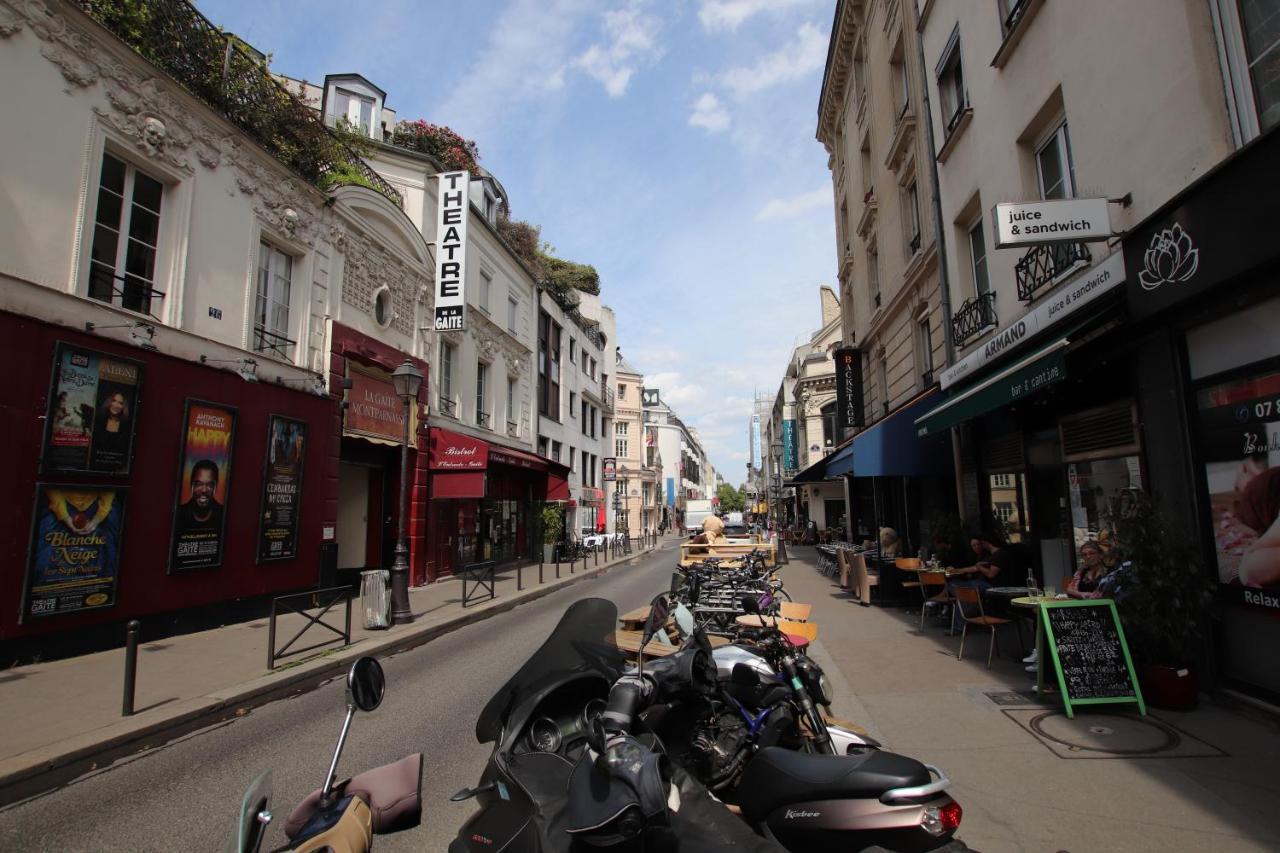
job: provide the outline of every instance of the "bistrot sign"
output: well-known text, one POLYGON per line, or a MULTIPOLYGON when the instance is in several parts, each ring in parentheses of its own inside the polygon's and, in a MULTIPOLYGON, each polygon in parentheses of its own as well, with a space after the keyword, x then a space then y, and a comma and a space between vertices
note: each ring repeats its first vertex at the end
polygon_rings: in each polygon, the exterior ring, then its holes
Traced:
POLYGON ((469 214, 469 171, 459 171, 439 174, 436 257, 434 330, 439 331, 463 330, 465 326, 466 237, 469 214))
POLYGON ((1110 224, 1107 198, 1090 198, 1086 199, 1066 199, 1030 202, 1009 202, 995 204, 993 218, 995 224, 995 248, 1000 249, 1049 243, 1103 241, 1113 236, 1110 224))

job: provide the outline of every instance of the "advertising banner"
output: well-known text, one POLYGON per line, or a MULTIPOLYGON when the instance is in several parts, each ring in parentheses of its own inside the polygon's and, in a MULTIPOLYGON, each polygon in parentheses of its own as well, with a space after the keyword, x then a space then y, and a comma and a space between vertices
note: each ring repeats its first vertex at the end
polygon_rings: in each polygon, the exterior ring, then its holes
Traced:
POLYGON ((761 420, 759 414, 753 414, 751 420, 751 447, 752 459, 754 467, 759 468, 763 468, 763 453, 761 427, 761 420))
POLYGON ((439 174, 438 200, 434 327, 436 331, 463 330, 465 326, 466 239, 470 207, 469 172, 461 171, 439 174))
POLYGON ((56 349, 53 376, 48 405, 42 470, 125 475, 129 470, 143 368, 140 363, 60 342, 56 349))
POLYGON ((795 471, 798 467, 798 454, 797 437, 794 419, 784 419, 782 425, 783 459, 783 468, 787 471, 795 471))
POLYGON ((257 551, 258 562, 292 559, 296 557, 303 469, 306 447, 307 426, 304 422, 273 415, 269 419, 267 457, 263 483, 257 551))
POLYGON ((229 491, 236 413, 234 408, 188 398, 187 403, 179 470, 178 494, 175 507, 169 566, 171 571, 216 567, 222 565, 224 554, 225 510, 229 491))
POLYGON ((862 362, 860 348, 842 348, 835 351, 837 399, 837 426, 843 430, 858 429, 863 426, 864 420, 862 362))
POLYGON ((1225 598, 1280 612, 1280 391, 1280 359, 1272 359, 1246 368, 1228 379, 1213 379, 1197 388, 1196 403, 1199 425, 1198 441, 1208 487, 1218 575, 1225 598))
POLYGON ((611 482, 616 481, 617 461, 616 457, 607 457, 602 459, 602 480, 606 482, 611 482))
POLYGON ((114 486, 61 485, 38 483, 22 610, 22 620, 115 606, 127 489, 114 486))
MULTIPOLYGON (((403 400, 396 392, 393 384, 386 374, 348 364, 348 375, 351 385, 347 392, 347 407, 344 417, 344 434, 363 438, 378 442, 398 445, 403 443, 405 430, 405 408, 403 400)), ((412 425, 410 435, 416 435, 416 425, 412 425)), ((416 413, 416 405, 410 405, 410 413, 416 413)))

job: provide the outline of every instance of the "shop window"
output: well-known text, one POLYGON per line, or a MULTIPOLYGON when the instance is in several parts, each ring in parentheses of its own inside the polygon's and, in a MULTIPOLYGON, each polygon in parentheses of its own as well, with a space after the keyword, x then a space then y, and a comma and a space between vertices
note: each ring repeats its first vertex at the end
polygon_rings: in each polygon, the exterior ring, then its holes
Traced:
POLYGON ((91 298, 144 314, 152 314, 153 301, 162 300, 164 294, 154 288, 164 186, 160 181, 109 153, 104 153, 98 195, 89 273, 88 294, 91 298))
POLYGON ((1036 164, 1041 198, 1048 200, 1070 198, 1075 196, 1075 179, 1066 121, 1058 125, 1043 143, 1036 149, 1036 164))
POLYGON ((1110 501, 1143 488, 1143 480, 1139 457, 1133 455, 1114 458, 1074 462, 1067 465, 1068 492, 1074 545, 1078 548, 1086 540, 1096 538, 1105 525, 1105 519, 1110 501))
POLYGON ((990 491, 991 518, 998 530, 1009 542, 1020 542, 1025 540, 1029 532, 1027 505, 1026 476, 1021 473, 993 473, 988 475, 988 483, 990 491))
POLYGON ((270 354, 286 360, 291 360, 294 341, 288 338, 290 319, 291 279, 294 258, 266 241, 261 241, 259 248, 253 335, 253 348, 255 352, 270 354))

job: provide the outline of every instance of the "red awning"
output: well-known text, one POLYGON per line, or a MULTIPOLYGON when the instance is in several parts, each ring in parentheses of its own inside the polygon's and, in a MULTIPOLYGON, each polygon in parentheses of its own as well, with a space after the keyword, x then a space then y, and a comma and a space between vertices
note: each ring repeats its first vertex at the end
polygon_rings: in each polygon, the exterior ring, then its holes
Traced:
POLYGON ((482 471, 487 468, 490 456, 490 444, 481 439, 433 426, 430 431, 429 446, 429 465, 432 470, 463 471, 482 471))
POLYGON ((538 471, 548 471, 549 460, 533 454, 502 445, 490 444, 489 451, 489 459, 490 463, 496 463, 538 471))
POLYGON ((567 473, 561 474, 555 471, 550 471, 547 476, 547 489, 546 500, 551 501, 568 501, 570 496, 567 473))
POLYGON ((485 473, 477 471, 438 471, 432 473, 431 484, 431 495, 432 499, 441 498, 485 498, 485 473))

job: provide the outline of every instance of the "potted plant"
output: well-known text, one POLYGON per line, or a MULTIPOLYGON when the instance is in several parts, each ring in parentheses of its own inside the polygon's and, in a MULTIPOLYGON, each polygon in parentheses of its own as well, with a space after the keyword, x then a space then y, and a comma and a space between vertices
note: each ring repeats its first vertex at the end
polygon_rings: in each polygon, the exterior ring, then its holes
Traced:
POLYGON ((563 532, 564 524, 562 508, 557 504, 550 503, 543 506, 540 515, 540 521, 542 529, 543 547, 543 562, 554 562, 554 549, 563 532))
POLYGON ((1200 555, 1183 530, 1174 524, 1151 496, 1135 489, 1109 501, 1103 516, 1114 535, 1119 553, 1117 568, 1104 579, 1101 589, 1115 599, 1147 702, 1165 708, 1190 709, 1198 702, 1199 687, 1194 661, 1202 647, 1202 642, 1209 625, 1215 585, 1205 574, 1200 555))

